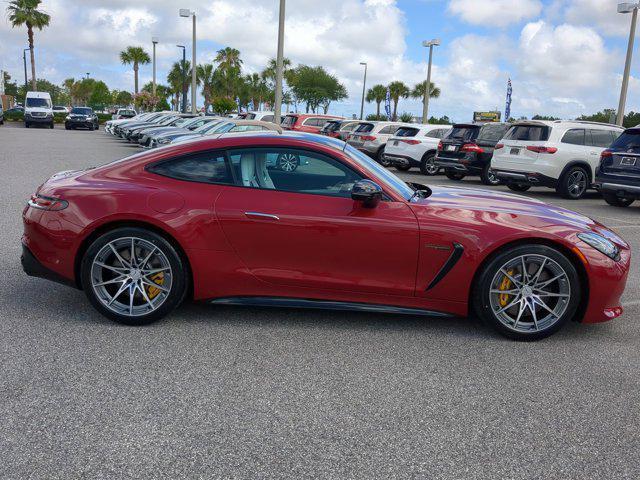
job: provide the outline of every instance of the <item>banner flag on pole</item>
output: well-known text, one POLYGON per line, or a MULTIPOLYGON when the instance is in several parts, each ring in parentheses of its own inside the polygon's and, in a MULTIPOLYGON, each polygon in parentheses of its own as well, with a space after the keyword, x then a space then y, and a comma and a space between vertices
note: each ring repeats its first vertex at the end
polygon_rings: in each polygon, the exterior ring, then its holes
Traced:
POLYGON ((241 109, 240 100, 238 96, 236 97, 237 111, 239 115, 241 113, 241 109))
POLYGON ((388 120, 392 120, 391 117, 391 99, 390 90, 388 86, 387 88, 385 102, 385 110, 387 117, 388 120))
POLYGON ((505 120, 503 121, 508 121, 511 117, 511 113, 512 91, 512 83, 510 77, 508 81, 507 92, 506 100, 505 115, 505 120))

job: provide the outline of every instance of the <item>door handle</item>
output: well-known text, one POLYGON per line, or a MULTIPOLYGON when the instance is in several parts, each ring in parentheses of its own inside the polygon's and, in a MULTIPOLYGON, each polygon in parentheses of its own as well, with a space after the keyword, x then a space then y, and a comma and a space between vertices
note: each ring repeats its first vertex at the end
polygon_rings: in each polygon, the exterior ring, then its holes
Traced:
POLYGON ((251 219, 266 220, 278 221, 280 220, 278 216, 276 215, 258 212, 244 212, 244 213, 246 217, 251 219))

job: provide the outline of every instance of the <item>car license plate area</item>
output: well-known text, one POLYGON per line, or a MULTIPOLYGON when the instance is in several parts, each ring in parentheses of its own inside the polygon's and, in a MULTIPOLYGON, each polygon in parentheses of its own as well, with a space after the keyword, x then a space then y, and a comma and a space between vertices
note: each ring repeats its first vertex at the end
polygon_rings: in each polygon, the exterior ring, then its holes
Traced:
POLYGON ((456 146, 452 145, 447 145, 445 148, 446 151, 452 151, 450 152, 456 151, 456 146))
POLYGON ((510 150, 510 154, 513 155, 519 155, 520 151, 520 149, 518 148, 511 148, 510 150))
POLYGON ((637 160, 636 158, 630 157, 622 157, 620 160, 620 165, 623 166, 636 166, 637 160))

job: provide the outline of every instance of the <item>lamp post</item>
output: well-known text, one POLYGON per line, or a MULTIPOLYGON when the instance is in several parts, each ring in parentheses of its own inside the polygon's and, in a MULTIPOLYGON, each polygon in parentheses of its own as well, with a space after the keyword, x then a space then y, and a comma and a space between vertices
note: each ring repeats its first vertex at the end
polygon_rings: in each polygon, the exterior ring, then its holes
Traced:
POLYGON ((23 55, 24 71, 25 91, 25 102, 26 100, 26 93, 28 90, 28 84, 27 71, 26 56, 26 52, 31 50, 29 49, 31 48, 27 48, 23 50, 23 55))
POLYGON ((276 73, 275 98, 274 107, 274 120, 277 125, 280 125, 281 121, 281 116, 283 92, 283 69, 284 47, 285 8, 285 0, 280 0, 279 11, 279 22, 277 46, 276 73))
POLYGON ((637 20, 638 10, 640 3, 619 3, 617 9, 618 13, 632 13, 632 17, 629 37, 624 71, 616 123, 621 126, 623 125, 630 71, 632 57, 633 53, 635 33, 637 20))
POLYGON ((440 39, 433 39, 429 41, 423 41, 423 47, 429 47, 429 56, 427 77, 424 95, 423 104, 423 108, 422 123, 427 125, 428 119, 429 101, 430 95, 431 75, 432 65, 433 47, 441 45, 440 39))
POLYGON ((364 73, 363 88, 361 104, 360 119, 361 120, 363 119, 363 115, 365 98, 366 87, 367 69, 368 66, 366 62, 360 62, 360 65, 362 65, 366 68, 364 68, 364 73))
POLYGON ((85 79, 89 79, 90 75, 90 72, 86 72, 86 76, 85 79))
POLYGON ((178 48, 181 48, 183 53, 182 58, 182 107, 181 109, 182 113, 186 113, 187 94, 186 89, 186 47, 182 45, 177 45, 178 48))
POLYGON ((192 17, 192 76, 191 95, 192 113, 195 114, 197 113, 196 99, 197 88, 196 67, 196 16, 195 12, 188 9, 180 9, 179 13, 181 17, 192 17))
POLYGON ((152 59, 152 93, 155 98, 156 92, 156 46, 159 40, 156 36, 152 37, 153 50, 152 59))

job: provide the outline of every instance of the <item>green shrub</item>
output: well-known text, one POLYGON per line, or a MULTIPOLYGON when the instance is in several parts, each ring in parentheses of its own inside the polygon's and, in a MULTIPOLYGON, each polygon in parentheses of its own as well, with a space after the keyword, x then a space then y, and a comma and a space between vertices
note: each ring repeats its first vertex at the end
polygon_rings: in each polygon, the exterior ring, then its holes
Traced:
POLYGON ((24 114, 21 112, 11 112, 9 113, 5 112, 4 115, 4 119, 7 121, 24 121, 24 114))
POLYGON ((404 123, 411 123, 413 119, 413 115, 411 113, 407 112, 403 112, 399 117, 399 120, 404 123))

